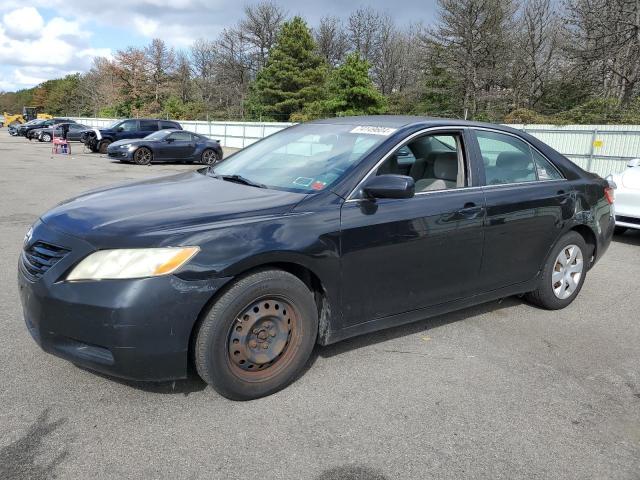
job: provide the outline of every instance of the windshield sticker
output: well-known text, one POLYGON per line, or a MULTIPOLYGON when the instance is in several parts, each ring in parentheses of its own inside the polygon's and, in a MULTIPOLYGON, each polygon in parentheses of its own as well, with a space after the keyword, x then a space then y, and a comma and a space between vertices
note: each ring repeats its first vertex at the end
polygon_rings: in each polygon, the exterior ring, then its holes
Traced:
POLYGON ((305 187, 309 187, 313 181, 313 178, 303 177, 297 177, 293 182, 293 184, 305 187))
POLYGON ((350 133, 358 133, 375 135, 388 136, 395 132, 398 129, 394 128, 373 126, 357 126, 350 131, 350 133))
POLYGON ((326 186, 327 184, 324 182, 320 181, 316 181, 311 184, 311 189, 314 190, 318 190, 316 191, 323 190, 326 186))

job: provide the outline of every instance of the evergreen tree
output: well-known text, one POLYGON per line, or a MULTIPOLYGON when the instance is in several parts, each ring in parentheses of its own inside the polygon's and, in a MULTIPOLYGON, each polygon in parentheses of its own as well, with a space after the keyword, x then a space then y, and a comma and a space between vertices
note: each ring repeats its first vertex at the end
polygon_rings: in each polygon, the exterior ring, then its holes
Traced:
POLYGON ((358 52, 353 52, 347 56, 344 63, 332 71, 327 87, 327 98, 308 105, 304 112, 303 119, 315 118, 323 116, 338 116, 372 114, 379 114, 385 111, 386 103, 385 98, 375 87, 368 73, 370 65, 358 52))
POLYGON ((302 111, 305 105, 323 97, 327 69, 325 61, 317 54, 315 44, 308 26, 302 18, 294 17, 291 21, 284 23, 275 44, 269 53, 266 65, 258 74, 252 86, 248 107, 253 116, 280 121, 288 121, 292 115, 302 111))

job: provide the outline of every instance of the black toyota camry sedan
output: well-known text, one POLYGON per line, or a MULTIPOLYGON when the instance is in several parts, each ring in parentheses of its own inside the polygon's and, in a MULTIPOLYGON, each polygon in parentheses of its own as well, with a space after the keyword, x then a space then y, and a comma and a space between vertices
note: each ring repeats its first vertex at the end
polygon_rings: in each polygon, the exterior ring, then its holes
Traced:
POLYGON ((140 165, 146 165, 152 162, 183 161, 188 162, 197 162, 209 165, 215 163, 221 159, 223 154, 219 141, 210 139, 205 136, 183 130, 166 129, 152 133, 141 139, 129 139, 116 141, 108 145, 107 152, 109 157, 125 162, 133 162, 140 165))
POLYGON ((531 303, 547 309, 565 308, 577 297, 589 271, 607 249, 614 229, 613 192, 605 180, 583 170, 531 135, 505 127, 462 121, 410 117, 378 116, 330 119, 294 126, 261 140, 217 164, 195 171, 92 191, 62 203, 41 216, 27 234, 19 262, 18 282, 27 328, 45 351, 107 374, 139 380, 183 379, 192 361, 201 377, 219 392, 232 399, 249 399, 271 394, 293 381, 303 368, 314 347, 512 295, 524 294, 531 303))

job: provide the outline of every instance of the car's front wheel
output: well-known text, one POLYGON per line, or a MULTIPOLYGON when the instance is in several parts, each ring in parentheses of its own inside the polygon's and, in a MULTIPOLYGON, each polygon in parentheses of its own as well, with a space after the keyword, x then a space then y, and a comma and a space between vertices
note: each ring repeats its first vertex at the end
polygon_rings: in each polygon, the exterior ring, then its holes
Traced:
POLYGON ((41 141, 46 142, 50 142, 51 140, 52 139, 50 134, 48 133, 43 133, 41 137, 41 141))
POLYGON ((290 384, 302 370, 309 358, 315 344, 318 325, 318 316, 313 294, 301 280, 289 273, 279 270, 262 270, 244 277, 236 282, 217 300, 200 325, 194 347, 194 359, 199 375, 225 397, 236 400, 250 400, 274 393, 290 384))
POLYGON ((134 162, 139 165, 148 165, 152 161, 153 157, 151 150, 145 147, 139 147, 134 153, 134 162))
POLYGON ((98 149, 99 153, 104 154, 106 154, 108 149, 108 147, 112 142, 109 140, 102 140, 99 144, 98 149))
POLYGON ((551 253, 542 271, 537 289, 527 294, 526 298, 532 303, 541 307, 552 310, 561 309, 567 306, 576 298, 582 287, 586 277, 589 258, 587 253, 588 249, 584 239, 579 233, 571 231, 561 237, 551 253))

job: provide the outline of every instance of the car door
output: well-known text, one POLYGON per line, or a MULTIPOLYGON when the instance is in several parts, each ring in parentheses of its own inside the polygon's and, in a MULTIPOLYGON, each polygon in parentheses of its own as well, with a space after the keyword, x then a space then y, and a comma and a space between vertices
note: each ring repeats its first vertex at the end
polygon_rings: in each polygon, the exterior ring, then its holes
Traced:
MULTIPOLYGON (((428 159, 417 157, 416 161, 423 161, 428 165, 415 178, 417 193, 409 199, 368 199, 358 192, 344 203, 341 210, 341 230, 342 306, 347 326, 455 300, 472 295, 478 288, 478 277, 481 264, 483 238, 484 200, 482 189, 475 185, 477 175, 467 153, 468 134, 463 128, 445 131, 426 131, 412 136, 406 144, 415 155, 428 149, 417 147, 416 142, 426 143, 444 141, 452 148, 447 152, 427 152, 428 159)), ((406 165, 398 165, 397 151, 404 157, 408 156, 401 146, 390 152, 386 158, 370 175, 390 174, 406 171, 406 165)))
POLYGON ((162 151, 161 158, 168 160, 182 160, 190 158, 192 156, 195 149, 195 143, 190 133, 182 131, 176 131, 167 136, 161 147, 162 151))
POLYGON ((572 217, 575 201, 567 182, 557 168, 537 150, 517 135, 485 129, 474 129, 475 145, 484 182, 484 191, 487 211, 486 218, 484 251, 481 273, 484 289, 488 291, 517 284, 534 278, 563 227, 563 219, 572 217))
POLYGON ((72 123, 73 124, 69 124, 68 140, 77 141, 79 141, 81 136, 81 132, 88 128, 88 127, 85 126, 80 124, 76 124, 72 123))

